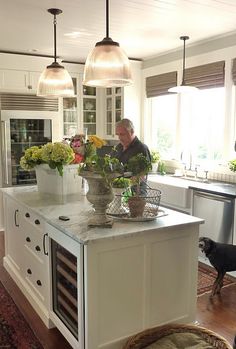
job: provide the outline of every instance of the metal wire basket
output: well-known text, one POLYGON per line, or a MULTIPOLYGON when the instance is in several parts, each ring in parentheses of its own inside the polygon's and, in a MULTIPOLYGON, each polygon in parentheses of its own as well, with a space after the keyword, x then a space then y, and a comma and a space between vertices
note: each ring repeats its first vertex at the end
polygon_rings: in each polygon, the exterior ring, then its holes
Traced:
POLYGON ((107 210, 107 214, 119 217, 134 218, 142 218, 145 220, 152 219, 156 217, 158 213, 160 203, 161 195, 161 191, 157 189, 154 189, 147 187, 144 195, 139 195, 129 196, 125 190, 121 191, 121 193, 116 193, 113 201, 109 205, 107 210))

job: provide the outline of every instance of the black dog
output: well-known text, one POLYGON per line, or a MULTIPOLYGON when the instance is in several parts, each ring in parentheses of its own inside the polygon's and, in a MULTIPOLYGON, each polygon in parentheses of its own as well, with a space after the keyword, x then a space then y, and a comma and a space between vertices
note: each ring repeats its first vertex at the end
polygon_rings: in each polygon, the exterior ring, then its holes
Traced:
POLYGON ((221 289, 223 285, 223 279, 226 273, 232 271, 236 271, 236 245, 218 243, 206 237, 201 237, 199 240, 199 246, 209 260, 212 265, 216 270, 218 274, 214 283, 211 295, 212 298, 216 293, 220 293, 221 289))

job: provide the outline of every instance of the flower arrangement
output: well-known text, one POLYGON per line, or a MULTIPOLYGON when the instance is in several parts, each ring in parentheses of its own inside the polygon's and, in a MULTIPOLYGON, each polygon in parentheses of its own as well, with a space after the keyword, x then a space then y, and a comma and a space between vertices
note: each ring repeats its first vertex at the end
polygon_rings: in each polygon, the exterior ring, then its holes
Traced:
POLYGON ((63 174, 63 166, 68 164, 73 163, 75 156, 73 149, 67 144, 59 142, 53 143, 48 143, 42 146, 33 146, 27 149, 23 157, 21 157, 20 164, 21 167, 26 170, 30 170, 36 166, 44 163, 48 164, 51 169, 57 169, 61 177, 63 174))
POLYGON ((75 154, 75 158, 73 163, 84 163, 88 161, 96 155, 96 148, 100 148, 106 144, 104 140, 99 137, 95 135, 89 135, 87 141, 84 134, 79 134, 74 136, 70 139, 70 146, 73 150, 75 154))

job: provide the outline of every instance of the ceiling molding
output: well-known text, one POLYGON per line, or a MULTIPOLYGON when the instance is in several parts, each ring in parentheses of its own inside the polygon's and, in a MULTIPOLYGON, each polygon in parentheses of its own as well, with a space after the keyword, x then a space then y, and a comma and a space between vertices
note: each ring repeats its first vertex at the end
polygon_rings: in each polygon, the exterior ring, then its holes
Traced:
MULTIPOLYGON (((198 55, 225 48, 232 46, 236 46, 236 32, 227 36, 223 34, 221 37, 213 38, 208 40, 200 41, 194 44, 189 44, 186 49, 186 56, 189 57, 198 55)), ((174 51, 170 51, 166 53, 143 61, 142 69, 150 68, 150 67, 162 64, 169 63, 176 60, 182 59, 183 52, 182 48, 174 51)))

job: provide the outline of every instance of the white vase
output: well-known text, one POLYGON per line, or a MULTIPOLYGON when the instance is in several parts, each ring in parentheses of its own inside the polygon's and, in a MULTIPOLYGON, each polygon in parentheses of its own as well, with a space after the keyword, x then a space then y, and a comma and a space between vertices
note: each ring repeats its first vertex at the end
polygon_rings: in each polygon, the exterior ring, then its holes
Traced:
POLYGON ((82 195, 82 178, 78 174, 78 164, 67 165, 63 166, 63 176, 60 176, 57 169, 52 169, 46 164, 42 164, 35 167, 38 190, 39 193, 46 196, 47 195, 60 203, 64 203, 72 199, 73 194, 75 199, 78 195, 82 195))
POLYGON ((152 163, 152 172, 157 173, 158 169, 158 164, 160 163, 156 162, 158 163, 152 163))

